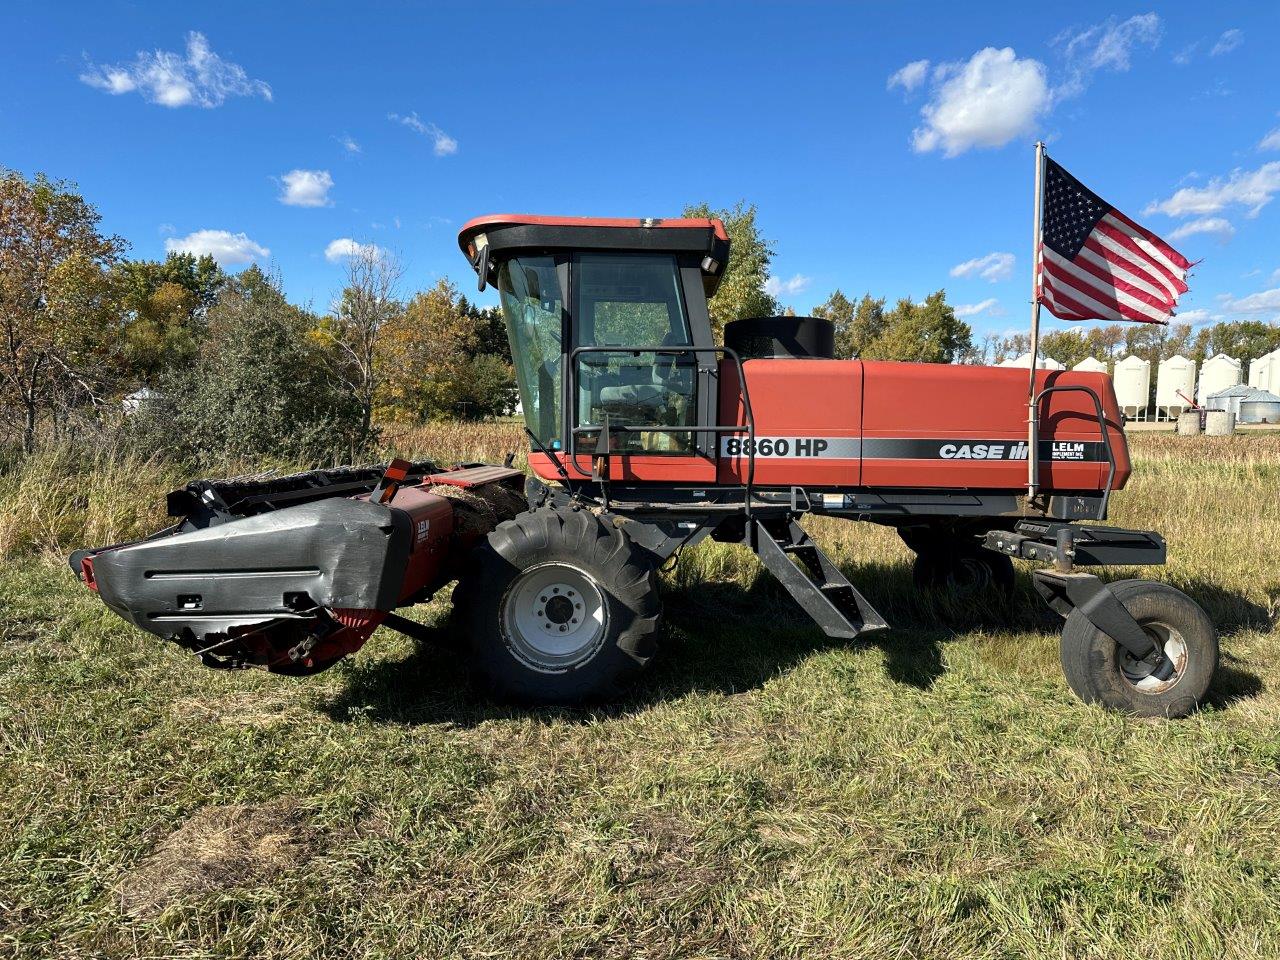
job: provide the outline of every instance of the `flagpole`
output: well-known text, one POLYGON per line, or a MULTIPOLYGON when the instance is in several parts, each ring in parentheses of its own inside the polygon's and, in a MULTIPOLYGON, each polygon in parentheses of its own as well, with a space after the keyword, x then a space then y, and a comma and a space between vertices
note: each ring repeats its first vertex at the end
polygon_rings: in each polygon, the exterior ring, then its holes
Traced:
POLYGON ((1039 463, 1038 452, 1038 404, 1036 400, 1036 378, 1038 359, 1039 325, 1041 304, 1039 259, 1042 235, 1042 209, 1044 185, 1044 167, 1045 143, 1037 140, 1035 166, 1033 245, 1032 261, 1033 267, 1033 292, 1031 314, 1029 391, 1028 408, 1028 487, 1027 494, 1029 507, 1037 492, 1039 463))

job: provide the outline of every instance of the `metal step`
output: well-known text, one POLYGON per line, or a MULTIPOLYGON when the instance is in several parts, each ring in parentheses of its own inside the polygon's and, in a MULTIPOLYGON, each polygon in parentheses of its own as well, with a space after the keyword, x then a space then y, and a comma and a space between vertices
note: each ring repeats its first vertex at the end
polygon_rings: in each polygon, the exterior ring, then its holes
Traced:
POLYGON ((757 519, 753 531, 753 548, 765 566, 829 637, 851 639, 862 633, 888 628, 888 624, 809 537, 795 520, 789 520, 784 531, 776 522, 771 528, 757 519), (800 561, 800 566, 791 560, 792 555, 800 561))

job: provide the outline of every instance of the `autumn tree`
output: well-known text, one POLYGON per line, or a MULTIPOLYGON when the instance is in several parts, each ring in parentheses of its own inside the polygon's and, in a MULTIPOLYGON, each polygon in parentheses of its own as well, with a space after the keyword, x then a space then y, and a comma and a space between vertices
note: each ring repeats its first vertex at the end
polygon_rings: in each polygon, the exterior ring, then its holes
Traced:
POLYGON ((402 314, 385 327, 377 358, 384 371, 377 400, 379 416, 389 420, 423 420, 449 416, 472 420, 506 413, 515 403, 515 385, 506 333, 499 313, 474 307, 444 278, 432 288, 412 296, 402 314))
POLYGON ((114 312, 109 271, 124 250, 124 240, 100 233, 100 214, 67 183, 38 175, 30 181, 15 172, 0 170, 0 393, 4 411, 19 420, 24 451, 33 451, 41 415, 65 410, 77 404, 99 405, 104 402, 106 357, 111 340, 106 334, 114 312))
POLYGON ((761 236, 756 220, 756 207, 740 200, 732 209, 714 210, 706 203, 685 207, 685 218, 717 218, 723 221, 730 240, 729 260, 716 293, 709 301, 708 308, 714 338, 721 343, 725 324, 736 319, 776 315, 780 310, 778 302, 765 288, 773 255, 771 244, 761 236))

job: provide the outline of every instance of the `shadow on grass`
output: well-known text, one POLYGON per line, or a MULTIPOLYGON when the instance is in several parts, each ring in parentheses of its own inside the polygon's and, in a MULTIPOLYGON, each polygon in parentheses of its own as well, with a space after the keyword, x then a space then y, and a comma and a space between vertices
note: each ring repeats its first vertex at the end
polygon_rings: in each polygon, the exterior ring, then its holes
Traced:
MULTIPOLYGON (((747 588, 736 582, 698 582, 664 590, 665 634, 661 656, 639 682, 613 702, 577 708, 545 708, 498 704, 484 697, 471 682, 458 627, 449 619, 432 629, 430 642, 419 642, 411 656, 400 660, 357 660, 341 665, 348 684, 322 708, 335 720, 365 719, 403 724, 442 723, 469 726, 493 719, 518 717, 577 722, 629 714, 694 693, 737 693, 753 689, 790 670, 815 653, 853 643, 870 643, 883 650, 887 675, 895 682, 926 690, 944 673, 943 646, 961 631, 983 627, 1057 633, 1062 621, 1042 604, 1023 572, 1013 597, 962 598, 925 593, 916 588, 907 565, 870 564, 846 571, 854 583, 895 628, 852 641, 826 638, 772 577, 761 575, 747 588)), ((1210 611, 1224 618, 1222 630, 1268 625, 1267 611, 1243 597, 1211 584, 1193 583, 1186 590, 1210 611)), ((1263 682, 1237 659, 1225 654, 1209 700, 1219 708, 1260 694, 1263 682)))
POLYGON ((1244 660, 1223 652, 1218 670, 1210 687, 1206 699, 1206 703, 1220 709, 1229 707, 1241 701, 1258 697, 1265 689, 1265 685, 1257 674, 1243 666, 1244 660))
POLYGON ((754 689, 793 668, 817 652, 852 643, 869 642, 884 650, 887 674, 897 682, 926 689, 943 673, 942 645, 956 633, 939 623, 960 614, 969 626, 990 621, 1002 604, 947 602, 943 608, 918 593, 905 566, 873 565, 857 569, 856 584, 897 628, 852 641, 827 638, 772 578, 759 576, 748 589, 736 582, 701 582, 664 590, 665 634, 661 655, 641 680, 616 701, 582 708, 526 708, 492 703, 476 690, 470 679, 458 631, 451 618, 434 627, 409 657, 398 660, 354 660, 337 666, 348 682, 323 708, 334 720, 365 719, 408 724, 447 722, 467 726, 493 719, 519 716, 582 721, 634 712, 694 693, 736 693, 754 689))

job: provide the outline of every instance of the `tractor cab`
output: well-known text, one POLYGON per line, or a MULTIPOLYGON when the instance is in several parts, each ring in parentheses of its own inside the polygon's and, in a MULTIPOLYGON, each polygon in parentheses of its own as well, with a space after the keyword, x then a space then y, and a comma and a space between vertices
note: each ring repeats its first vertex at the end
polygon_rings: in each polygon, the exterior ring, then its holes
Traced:
POLYGON ((729 242, 722 222, 711 219, 597 219, 499 215, 474 219, 462 229, 458 241, 479 276, 479 286, 496 285, 509 336, 524 418, 533 441, 532 467, 545 478, 557 476, 553 457, 581 477, 589 476, 593 454, 607 448, 631 480, 714 480, 716 435, 706 429, 715 423, 717 402, 717 359, 706 306, 728 263, 729 242), (600 435, 611 424, 604 447, 600 435))

